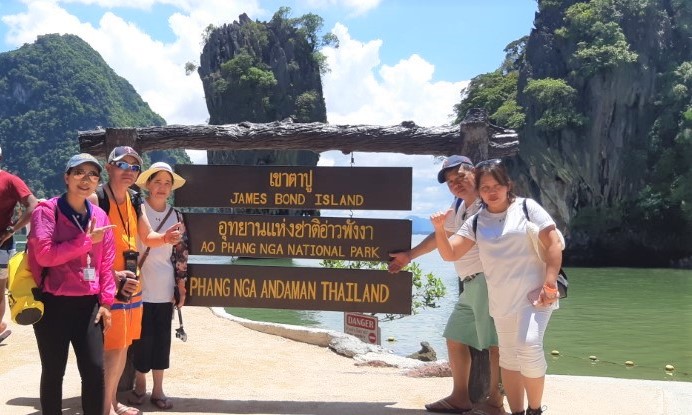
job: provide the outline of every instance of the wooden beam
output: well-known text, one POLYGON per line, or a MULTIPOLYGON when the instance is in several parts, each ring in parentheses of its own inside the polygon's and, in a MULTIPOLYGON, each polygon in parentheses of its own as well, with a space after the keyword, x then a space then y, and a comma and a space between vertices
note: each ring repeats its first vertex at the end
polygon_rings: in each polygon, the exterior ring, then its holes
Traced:
POLYGON ((223 125, 176 125, 126 129, 109 128, 79 132, 80 150, 104 158, 112 148, 113 136, 136 136, 136 141, 132 146, 141 152, 180 148, 202 150, 250 150, 263 149, 308 150, 319 152, 338 150, 346 154, 354 151, 367 152, 393 152, 407 154, 444 155, 459 154, 463 147, 462 131, 466 134, 478 128, 480 134, 495 134, 507 136, 500 143, 489 137, 487 157, 502 157, 514 155, 518 150, 518 141, 514 132, 484 123, 475 123, 465 126, 463 130, 456 126, 421 127, 410 121, 392 126, 352 125, 333 125, 322 123, 293 123, 289 122, 253 123, 247 122, 223 125))

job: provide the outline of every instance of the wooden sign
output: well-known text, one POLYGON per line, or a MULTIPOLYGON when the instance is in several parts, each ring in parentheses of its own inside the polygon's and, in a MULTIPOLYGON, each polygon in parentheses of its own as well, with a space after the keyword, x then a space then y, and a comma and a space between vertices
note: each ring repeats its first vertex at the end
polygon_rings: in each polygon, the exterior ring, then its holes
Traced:
POLYGON ((318 268, 272 267, 234 265, 190 264, 187 290, 186 305, 199 306, 238 307, 313 310, 346 311, 377 313, 411 314, 411 299, 412 275, 409 271, 391 274, 386 271, 318 268))
POLYGON ((179 164, 175 166, 176 172, 186 179, 186 185, 176 190, 175 205, 181 207, 212 207, 221 208, 236 207, 274 209, 357 209, 380 210, 411 210, 412 176, 412 168, 358 167, 255 166, 225 165, 187 165, 179 164))
POLYGON ((409 249, 411 238, 411 222, 406 220, 338 218, 329 217, 211 214, 185 213, 185 219, 190 239, 188 247, 191 255, 227 255, 247 257, 261 257, 357 260, 376 261, 389 261, 389 252, 409 249))

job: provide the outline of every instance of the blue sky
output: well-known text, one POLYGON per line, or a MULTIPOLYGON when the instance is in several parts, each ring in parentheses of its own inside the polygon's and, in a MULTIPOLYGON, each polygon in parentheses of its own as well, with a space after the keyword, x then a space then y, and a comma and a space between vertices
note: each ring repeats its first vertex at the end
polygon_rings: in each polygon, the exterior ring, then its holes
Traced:
MULTIPOLYGON (((204 124, 208 118, 201 83, 197 76, 184 76, 184 64, 189 61, 198 62, 201 49, 201 33, 208 24, 220 25, 234 21, 243 11, 255 20, 268 20, 280 6, 291 7, 293 17, 310 12, 323 16, 325 22, 323 30, 335 33, 340 38, 340 47, 323 49, 332 71, 322 77, 329 122, 333 124, 369 124, 390 125, 413 119, 419 125, 432 126, 450 123, 453 105, 459 101, 461 91, 472 77, 496 69, 504 57, 503 50, 506 44, 530 33, 537 4, 535 0, 259 0, 1 0, 0 5, 0 52, 12 50, 35 40, 37 35, 49 33, 73 33, 87 41, 119 75, 127 79, 150 106, 170 124, 204 124)), ((426 216, 448 204, 449 196, 446 188, 436 183, 435 175, 440 163, 431 156, 407 156, 391 153, 362 153, 355 156, 356 166, 410 166, 414 167, 413 214, 426 216)), ((337 152, 326 152, 321 155, 320 165, 348 165, 351 159, 337 152)), ((204 161, 203 153, 192 153, 194 161, 204 161)), ((391 212, 396 217, 412 212, 391 212)))

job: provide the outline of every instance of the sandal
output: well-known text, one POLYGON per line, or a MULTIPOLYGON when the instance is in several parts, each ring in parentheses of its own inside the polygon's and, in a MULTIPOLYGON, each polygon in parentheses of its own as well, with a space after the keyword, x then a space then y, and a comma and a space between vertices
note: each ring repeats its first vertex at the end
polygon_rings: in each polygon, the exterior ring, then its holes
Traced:
POLYGON ((119 405, 115 412, 116 412, 117 415, 141 415, 140 411, 136 408, 131 407, 124 405, 119 405))
POLYGON ((132 389, 130 392, 130 396, 128 396, 128 403, 132 405, 141 405, 144 403, 146 396, 146 392, 141 393, 141 394, 136 391, 137 390, 132 389))
POLYGON ((498 405, 491 404, 489 399, 474 405, 474 409, 469 412, 470 415, 505 415, 507 414, 504 409, 504 405, 502 402, 498 405))
POLYGON ((172 409, 173 407, 172 401, 167 397, 158 398, 152 397, 150 398, 150 402, 158 408, 163 410, 172 409))
POLYGON ((487 403, 483 403, 476 406, 467 414, 472 415, 506 415, 506 413, 503 406, 499 406, 499 407, 491 405, 487 403))
POLYGON ((430 404, 426 404, 425 407, 428 412, 441 413, 462 414, 471 410, 473 408, 459 408, 451 404, 447 400, 447 398, 444 398, 430 404))

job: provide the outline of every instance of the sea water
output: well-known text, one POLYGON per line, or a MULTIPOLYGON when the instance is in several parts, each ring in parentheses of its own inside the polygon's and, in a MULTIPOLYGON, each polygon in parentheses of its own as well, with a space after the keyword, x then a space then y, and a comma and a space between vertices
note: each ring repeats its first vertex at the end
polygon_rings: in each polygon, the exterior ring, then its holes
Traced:
MULTIPOLYGON (((567 273, 570 279, 569 297, 561 301, 560 309, 553 313, 545 338, 545 348, 550 374, 581 375, 660 380, 692 381, 692 270, 611 268, 568 268, 567 273), (674 371, 666 370, 666 365, 673 365, 674 371)), ((425 274, 430 272, 442 279, 447 288, 447 295, 439 301, 438 307, 420 310, 417 314, 392 321, 380 321, 382 346, 400 355, 407 355, 420 350, 420 342, 427 341, 435 350, 439 359, 447 359, 447 351, 442 333, 450 313, 458 297, 458 279, 454 272, 453 265, 442 260, 435 251, 416 259, 425 274)), ((344 327, 342 312, 255 309, 242 309, 230 308, 230 313, 249 319, 324 328, 339 331, 344 327)), ((275 265, 292 266, 319 266, 317 261, 297 259, 275 265)), ((413 235, 412 247, 421 241, 424 235, 413 235)))

